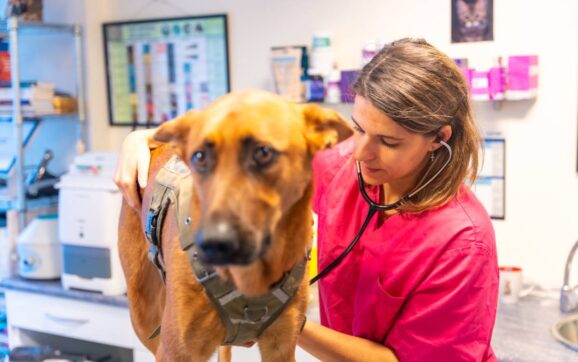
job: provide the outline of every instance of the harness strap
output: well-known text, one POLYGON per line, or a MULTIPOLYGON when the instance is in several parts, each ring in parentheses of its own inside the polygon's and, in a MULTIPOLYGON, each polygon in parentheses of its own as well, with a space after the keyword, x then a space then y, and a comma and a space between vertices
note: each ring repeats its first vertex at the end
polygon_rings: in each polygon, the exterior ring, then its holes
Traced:
POLYGON ((159 184, 155 184, 153 187, 153 196, 149 210, 146 215, 145 228, 145 234, 146 238, 149 243, 148 258, 157 268, 160 274, 163 284, 166 284, 166 273, 163 260, 161 240, 162 227, 164 219, 170 203, 170 199, 166 196, 168 189, 159 184))
POLYGON ((308 259, 307 255, 289 271, 285 273, 280 281, 272 287, 271 291, 261 296, 253 297, 247 297, 243 295, 235 288, 233 284, 220 278, 213 270, 207 270, 195 254, 191 261, 197 278, 203 285, 209 297, 217 309, 226 327, 226 337, 223 344, 244 345, 247 341, 257 338, 283 311, 297 291, 304 276, 308 259))
MULTIPOLYGON (((170 204, 177 199, 172 189, 172 184, 177 183, 178 178, 188 174, 189 171, 184 163, 179 162, 178 158, 172 157, 160 171, 153 186, 151 202, 146 217, 144 228, 145 236, 149 244, 148 257, 159 272, 163 285, 166 285, 166 273, 162 249, 162 227, 170 204)), ((161 328, 160 323, 147 338, 152 339, 160 335, 161 328)))
MULTIPOLYGON (((215 307, 226 329, 224 344, 245 345, 250 341, 255 340, 283 311, 297 291, 304 278, 308 254, 289 271, 285 273, 280 281, 266 294, 256 297, 247 297, 241 294, 232 283, 219 277, 214 268, 204 265, 199 259, 195 243, 196 223, 200 217, 198 208, 191 208, 192 203, 199 203, 193 190, 192 178, 186 165, 174 155, 159 172, 156 177, 150 209, 147 214, 145 226, 145 234, 150 245, 149 258, 159 270, 164 283, 166 274, 163 262, 161 236, 163 223, 168 209, 171 203, 176 207, 177 221, 181 249, 187 254, 191 267, 197 279, 203 286, 208 297, 215 307)), ((149 338, 155 338, 161 332, 158 326, 149 338)))

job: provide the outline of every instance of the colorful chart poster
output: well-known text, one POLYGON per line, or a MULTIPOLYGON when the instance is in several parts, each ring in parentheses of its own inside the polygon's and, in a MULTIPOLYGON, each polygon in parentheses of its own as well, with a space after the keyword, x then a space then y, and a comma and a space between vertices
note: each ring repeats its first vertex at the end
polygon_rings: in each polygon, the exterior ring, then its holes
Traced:
POLYGON ((110 124, 115 125, 129 125, 138 126, 155 125, 171 119, 192 109, 201 109, 230 90, 228 58, 227 21, 226 15, 109 23, 103 25, 105 45, 110 124))

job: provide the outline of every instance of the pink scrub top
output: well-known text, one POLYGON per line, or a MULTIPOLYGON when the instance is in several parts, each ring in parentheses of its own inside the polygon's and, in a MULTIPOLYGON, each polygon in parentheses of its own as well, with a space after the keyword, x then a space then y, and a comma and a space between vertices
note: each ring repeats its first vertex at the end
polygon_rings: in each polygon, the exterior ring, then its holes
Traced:
MULTIPOLYGON (((498 271, 494 231, 486 211, 467 186, 463 185, 455 198, 444 206, 418 214, 394 214, 379 225, 375 216, 355 248, 332 272, 319 282, 321 323, 334 330, 380 343, 393 350, 399 361, 497 361, 490 344, 496 313, 498 290, 498 271)), ((319 154, 314 158, 315 186, 314 209, 318 216, 318 233, 319 271, 327 266, 346 248, 360 228, 369 208, 358 190, 357 177, 352 157, 353 143, 349 140, 319 154)), ((379 200, 379 187, 368 188, 368 194, 375 200, 379 200)))

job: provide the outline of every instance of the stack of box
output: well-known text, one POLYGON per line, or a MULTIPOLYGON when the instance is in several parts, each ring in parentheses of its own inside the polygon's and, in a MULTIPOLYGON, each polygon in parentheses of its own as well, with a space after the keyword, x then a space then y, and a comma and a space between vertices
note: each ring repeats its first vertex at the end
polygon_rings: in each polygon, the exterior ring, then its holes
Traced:
POLYGON ((0 41, 0 82, 10 82, 11 80, 10 59, 9 46, 8 42, 0 41))
POLYGON ((507 68, 502 66, 502 61, 501 57, 496 58, 495 65, 488 68, 476 69, 469 67, 466 59, 454 59, 454 60, 462 72, 470 90, 472 99, 478 101, 531 99, 536 97, 537 93, 538 79, 538 58, 535 54, 531 56, 509 56, 507 68))
MULTIPOLYGON (((55 92, 55 86, 53 83, 45 82, 20 82, 20 99, 21 111, 25 114, 35 115, 38 114, 50 114, 54 113, 54 107, 52 102, 55 92)), ((14 90, 10 82, 0 82, 0 113, 11 113, 13 109, 13 104, 14 90)))
POLYGON ((72 113, 77 111, 77 102, 76 98, 66 95, 57 95, 53 97, 52 102, 54 109, 55 113, 72 113))
POLYGON ((538 80, 538 56, 534 55, 527 55, 525 56, 510 56, 508 61, 507 82, 506 98, 514 100, 535 98, 537 94, 538 80))

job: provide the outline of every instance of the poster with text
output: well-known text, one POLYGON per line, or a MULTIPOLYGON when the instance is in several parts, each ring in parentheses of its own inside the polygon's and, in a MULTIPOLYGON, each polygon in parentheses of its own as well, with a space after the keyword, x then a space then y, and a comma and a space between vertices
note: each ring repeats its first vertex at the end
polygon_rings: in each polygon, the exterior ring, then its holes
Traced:
POLYGON ((104 25, 110 124, 117 125, 147 126, 158 124, 183 114, 192 109, 203 109, 211 102, 229 91, 229 73, 226 16, 214 16, 152 20, 121 23, 109 23, 104 25))

